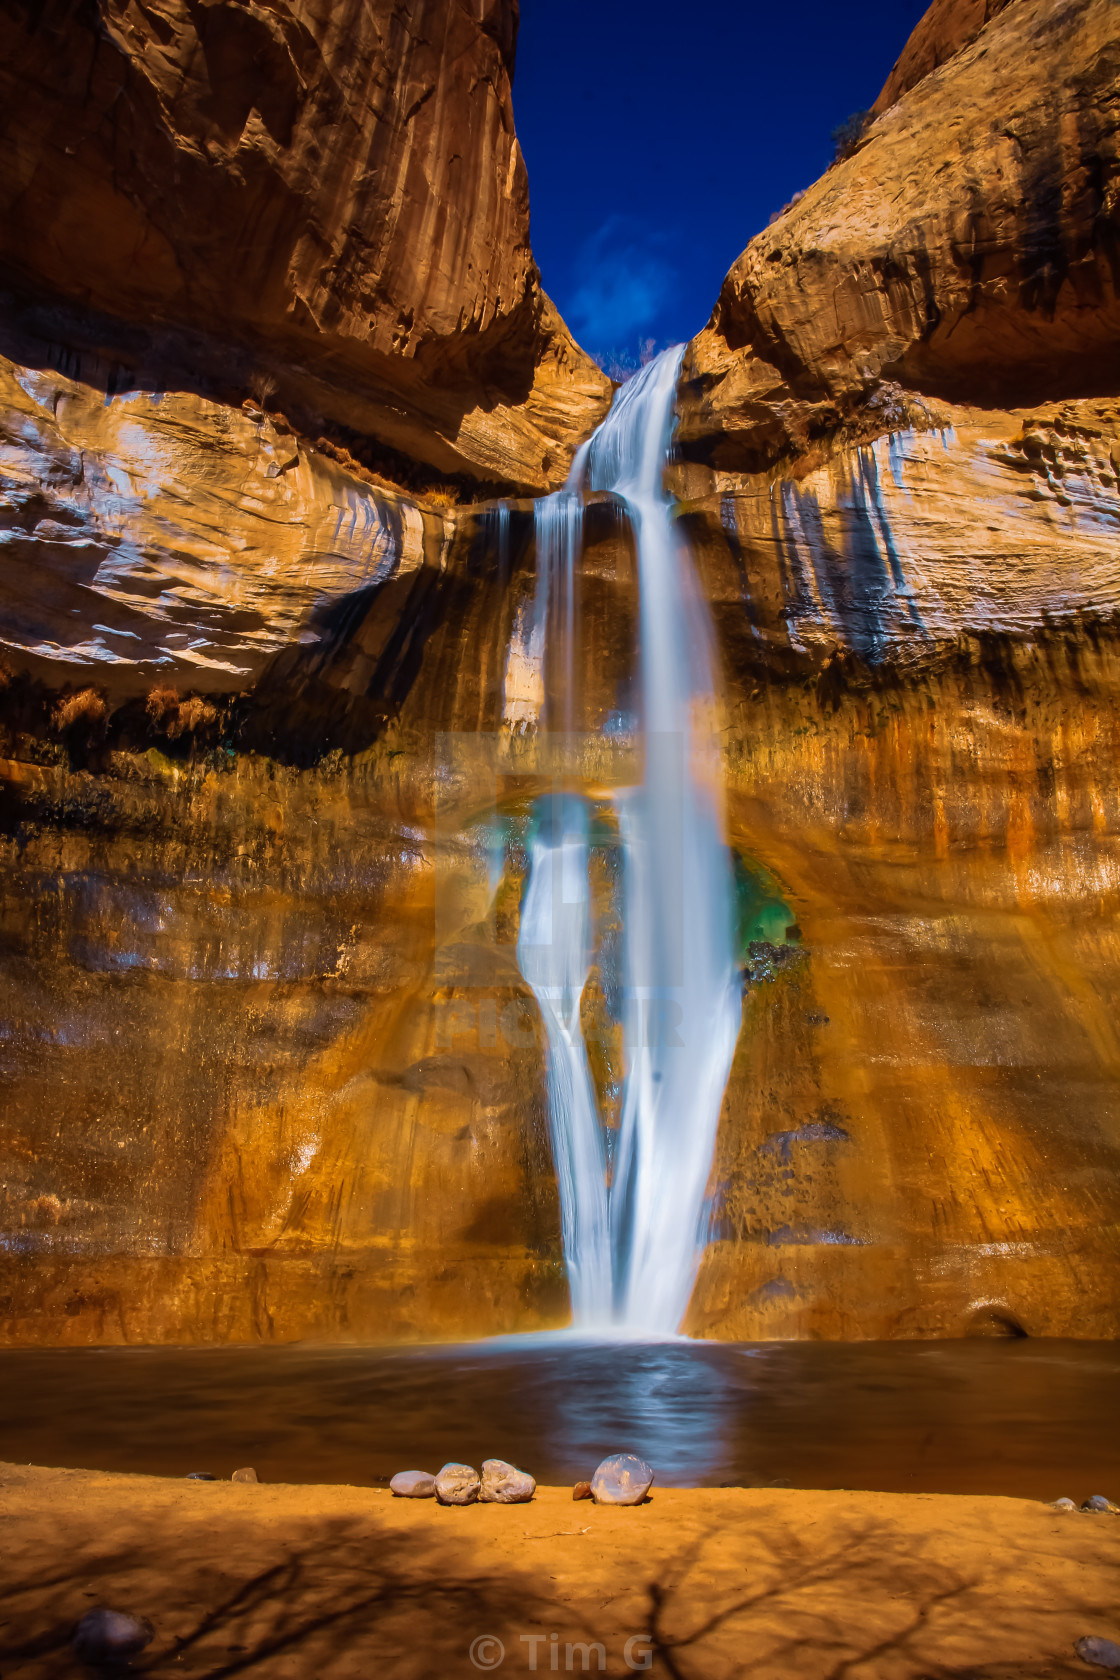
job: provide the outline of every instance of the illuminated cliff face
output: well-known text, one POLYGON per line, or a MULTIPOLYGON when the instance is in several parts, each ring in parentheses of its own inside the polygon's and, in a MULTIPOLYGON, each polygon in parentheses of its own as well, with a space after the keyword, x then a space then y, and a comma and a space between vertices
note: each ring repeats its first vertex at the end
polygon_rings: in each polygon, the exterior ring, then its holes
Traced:
POLYGON ((1018 1325, 1032 1334, 1113 1335, 1117 1223, 1116 1037, 1108 1004, 1117 978, 1116 581, 1109 558, 1120 509, 1100 413, 1032 416, 1026 439, 1047 438, 1079 462, 1054 492, 1007 441, 1011 417, 955 415, 952 431, 898 440, 893 467, 873 449, 854 451, 808 477, 696 502, 690 515, 726 649, 731 836, 779 880, 800 933, 800 955, 750 984, 716 1160, 717 1228, 693 1302, 690 1328, 715 1335, 949 1335, 1018 1325))
MULTIPOLYGON (((0 1010, 6 1100, 0 1184, 0 1323, 9 1342, 464 1336, 558 1324, 568 1317, 538 1012, 516 962, 531 800, 553 784, 536 733, 548 682, 534 638, 532 504, 467 506, 463 467, 533 489, 556 480, 604 397, 574 346, 554 359, 558 410, 481 400, 448 465, 431 440, 445 434, 407 380, 420 488, 368 469, 275 411, 180 387, 109 394, 87 365, 6 361, 0 380, 3 488, 0 1010)), ((1036 0, 1011 0, 954 59, 919 37, 912 59, 942 65, 887 106, 861 148, 745 253, 686 360, 674 490, 716 629, 718 726, 740 900, 744 1017, 715 1147, 712 1233, 686 1326, 711 1336, 922 1336, 1021 1328, 1032 1334, 1116 1335, 1119 1210, 1115 1024, 1120 650, 1120 373, 1115 368, 1116 132, 1077 102, 1110 64, 1103 0, 1063 0, 1046 55, 1021 46, 1036 0), (1015 215, 992 215, 969 268, 956 189, 1003 204, 999 156, 965 170, 991 127, 960 115, 996 104, 1025 151, 1052 81, 1062 87, 1064 148, 1048 151, 1062 258, 1082 252, 1050 313, 1008 278, 1035 248, 1015 215), (943 332, 924 332, 908 302, 914 250, 926 250, 943 332), (958 309, 962 334, 989 333, 975 391, 948 324, 958 309), (814 285, 840 300, 825 344, 821 308, 799 315, 814 285), (1001 408, 983 407, 992 356, 1009 374, 1001 408), (915 172, 917 119, 944 177, 915 172), (1026 370, 1044 389, 1013 391, 1018 343, 1026 370), (960 291, 961 262, 977 283, 974 310, 960 291), (912 197, 892 223, 895 175, 912 197)), ((596 943, 582 1026, 605 1124, 615 1126, 626 1052, 611 990, 620 896, 610 791, 636 779, 630 727, 638 702, 635 554, 609 496, 585 510, 570 759, 561 767, 592 799, 591 904, 596 943)), ((971 37, 975 16, 938 0, 925 34, 971 37)))
POLYGON ((573 447, 608 407, 609 383, 576 346, 542 291, 530 249, 527 178, 513 123, 510 91, 518 17, 515 0, 476 5, 420 0, 409 6, 282 0, 258 8, 221 0, 200 7, 172 0, 155 14, 123 0, 96 0, 82 8, 50 1, 0 10, 0 264, 5 294, 2 349, 20 359, 84 379, 104 390, 195 390, 227 400, 266 390, 309 435, 333 427, 436 472, 532 491, 562 480, 573 447))
MULTIPOLYGON (((567 1307, 546 1119, 540 1022, 515 960, 528 801, 545 783, 523 715, 528 684, 509 652, 534 579, 527 510, 511 512, 503 577, 491 518, 463 518, 444 558, 376 587, 332 641, 295 644, 259 685, 234 748, 148 738, 146 714, 121 709, 101 745, 12 738, 6 763, 6 1333, 15 1340, 452 1336, 564 1322, 567 1307), (425 612, 413 676, 386 726, 376 650, 408 614, 388 606, 405 585, 425 612), (469 773, 447 759, 442 731, 483 743, 469 773), (360 750, 353 758, 315 746, 331 728, 360 750)), ((1117 645, 1102 568, 1093 612, 1072 596, 1064 623, 1044 623, 1055 595, 993 608, 997 575, 1028 577, 1023 561, 919 571, 920 541, 938 512, 938 485, 958 510, 979 504, 968 475, 1021 470, 968 458, 960 416, 952 438, 916 441, 874 540, 890 579, 886 531, 906 562, 853 622, 877 638, 878 662, 859 657, 811 595, 815 549, 759 517, 770 495, 693 503, 686 515, 720 636, 730 836, 749 884, 739 952, 748 978, 742 1031, 716 1144, 714 1232, 687 1324, 715 1336, 950 1334, 1016 1322, 1032 1333, 1114 1333, 1115 1086, 1117 645)), ((633 704, 633 555, 608 509, 595 513, 582 575, 581 729, 615 728, 633 704)), ((584 1012, 596 1083, 606 1112, 625 1054, 601 987, 618 897, 609 836, 596 854, 597 967, 584 1012)), ((872 551, 855 546, 845 573, 843 531, 867 530, 851 487, 871 466, 857 454, 814 481, 835 601, 848 600, 872 551)), ((1102 505, 1064 507, 1071 572, 1088 575, 1102 505)), ((633 778, 624 738, 574 767, 591 790, 633 778)))

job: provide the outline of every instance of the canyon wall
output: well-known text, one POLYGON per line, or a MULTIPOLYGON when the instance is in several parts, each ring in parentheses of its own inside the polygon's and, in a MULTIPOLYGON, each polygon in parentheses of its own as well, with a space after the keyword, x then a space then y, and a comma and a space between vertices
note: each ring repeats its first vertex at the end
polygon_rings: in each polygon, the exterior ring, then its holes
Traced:
POLYGON ((1120 1321, 1120 1126, 1115 1097, 1120 1054, 1110 1009, 1117 982, 1117 684, 1120 614, 1120 77, 1113 7, 1090 0, 963 6, 937 0, 915 32, 856 147, 755 239, 729 273, 711 320, 686 357, 677 484, 725 651, 730 832, 782 885, 800 934, 796 957, 750 984, 713 1177, 718 1219, 692 1305, 691 1328, 714 1335, 1116 1334, 1120 1321))
MULTIPOLYGON (((614 1123, 622 1060, 615 965, 619 858, 610 794, 635 776, 636 594, 631 540, 610 498, 591 499, 580 575, 574 740, 556 751, 540 725, 548 675, 533 637, 532 504, 515 496, 556 482, 607 393, 540 293, 524 238, 523 174, 507 117, 513 8, 435 5, 423 32, 385 8, 215 5, 178 11, 166 42, 146 9, 0 6, 23 64, 10 230, 0 233, 11 288, 0 371, 2 1026, 0 1336, 11 1343, 462 1337, 564 1323, 567 1309, 537 1010, 514 960, 531 800, 574 774, 593 803, 597 958, 583 1013, 606 1124, 614 1123), (182 153, 185 217, 119 312, 82 254, 92 205, 134 254, 182 153), (205 274, 192 241, 253 204, 285 261, 265 276, 223 252, 205 274), (493 253, 452 228, 451 139, 472 145, 454 165, 506 183, 487 200, 493 253), (248 97, 269 52, 298 66, 286 115, 248 97), (43 30, 88 47, 80 95, 64 101, 43 30), (369 206, 397 216, 390 261, 370 258, 369 206), (358 179, 343 135, 361 131, 381 161, 358 179), (345 39, 376 26, 387 32, 354 69, 345 39), (20 262, 50 277, 45 311, 20 262), (230 390, 234 366, 277 381, 230 390), (84 122, 83 175, 67 151, 84 122)), ((718 1338, 1117 1334, 1120 1330, 1116 990, 1120 468, 1117 50, 1107 0, 935 2, 893 72, 859 145, 745 250, 685 360, 672 485, 712 614, 722 673, 719 718, 739 894, 745 1013, 711 1180, 714 1223, 686 1327, 718 1338)))
POLYGON ((424 0, 408 7, 355 0, 212 0, 147 7, 125 0, 6 2, 0 6, 0 271, 9 352, 113 390, 186 388, 229 401, 266 389, 303 429, 340 428, 442 474, 537 490, 562 480, 573 448, 607 406, 608 383, 572 341, 541 289, 529 245, 527 176, 513 126, 510 90, 517 28, 517 0, 424 0))

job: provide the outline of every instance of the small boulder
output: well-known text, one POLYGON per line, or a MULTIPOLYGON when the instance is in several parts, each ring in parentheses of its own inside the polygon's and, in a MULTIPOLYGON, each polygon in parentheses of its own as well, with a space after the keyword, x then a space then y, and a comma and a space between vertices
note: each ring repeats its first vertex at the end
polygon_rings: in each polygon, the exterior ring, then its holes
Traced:
POLYGON ((394 1475, 389 1484, 390 1490, 395 1496, 405 1498, 426 1498, 435 1497, 437 1490, 436 1478, 427 1472, 413 1470, 400 1472, 394 1475))
POLYGON ((574 1501, 586 1500, 592 1498, 592 1486, 590 1481, 582 1480, 574 1484, 572 1496, 574 1501))
POLYGON ((480 1502, 512 1504, 530 1502, 536 1489, 536 1482, 532 1476, 501 1460, 489 1459, 484 1461, 479 1496, 480 1502))
POLYGON ((1070 1511, 1076 1511, 1078 1508, 1072 1499, 1063 1496, 1053 1501, 1049 1502, 1049 1508, 1054 1510, 1063 1512, 1070 1511))
POLYGON ((1103 1495, 1094 1495, 1084 1501, 1081 1507, 1082 1511, 1099 1513, 1120 1514, 1120 1507, 1103 1495))
POLYGON ((468 1465, 451 1462, 444 1465, 435 1478, 435 1493, 439 1504, 447 1506, 465 1506, 478 1500, 480 1481, 478 1473, 468 1465))
POLYGON ((71 1642, 76 1654, 83 1663, 96 1667, 126 1662, 145 1648, 154 1636, 154 1628, 148 1619, 103 1607, 96 1607, 86 1612, 76 1626, 71 1642))
POLYGON ((218 1479, 215 1474, 207 1471, 197 1471, 187 1473, 184 1479, 213 1482, 218 1479))
POLYGON ((1079 1657, 1087 1664, 1111 1670, 1120 1670, 1120 1645, 1103 1637, 1087 1636, 1076 1641, 1074 1648, 1079 1657))
POLYGON ((654 1470, 637 1455, 624 1453, 608 1457, 599 1464, 591 1480, 592 1496, 596 1503, 628 1506, 643 1502, 654 1479, 654 1470))
POLYGON ((244 1467, 235 1470, 232 1474, 231 1481, 235 1483, 250 1484, 258 1484, 259 1478, 254 1467, 244 1467))

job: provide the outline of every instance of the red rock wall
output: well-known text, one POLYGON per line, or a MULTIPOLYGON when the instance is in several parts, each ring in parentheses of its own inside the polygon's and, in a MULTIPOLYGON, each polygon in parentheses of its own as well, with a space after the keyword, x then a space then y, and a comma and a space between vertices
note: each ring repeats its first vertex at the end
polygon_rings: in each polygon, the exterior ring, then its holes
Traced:
POLYGON ((1011 0, 934 0, 914 30, 872 108, 872 115, 879 116, 920 81, 973 41, 989 21, 997 16, 1011 0))
POLYGON ((571 446, 599 415, 607 385, 574 350, 551 383, 577 382, 576 414, 554 424, 557 461, 542 469, 548 436, 513 466, 471 441, 471 414, 479 405, 524 404, 549 341, 568 336, 546 310, 531 253, 526 172, 513 127, 510 86, 517 18, 516 0, 419 0, 410 5, 355 0, 175 1, 156 9, 128 0, 0 4, 0 266, 19 299, 64 301, 89 322, 86 332, 128 359, 128 334, 107 326, 103 318, 147 335, 149 361, 169 329, 187 330, 203 342, 179 349, 179 361, 204 363, 220 378, 225 354, 207 344, 235 345, 279 382, 283 400, 338 419, 442 468, 539 483, 561 474, 571 446))

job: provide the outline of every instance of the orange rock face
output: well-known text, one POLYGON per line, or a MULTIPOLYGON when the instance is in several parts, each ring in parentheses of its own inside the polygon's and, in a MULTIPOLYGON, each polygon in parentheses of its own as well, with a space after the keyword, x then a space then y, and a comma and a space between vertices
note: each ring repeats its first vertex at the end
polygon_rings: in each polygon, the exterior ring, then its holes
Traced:
MULTIPOLYGON (((579 576, 573 747, 553 763, 538 732, 548 677, 532 630, 535 575, 530 504, 476 505, 435 478, 470 473, 530 489, 554 480, 606 391, 538 291, 523 236, 523 176, 507 113, 511 12, 428 5, 404 21, 377 8, 193 7, 165 42, 150 9, 102 6, 99 34, 68 8, 6 14, 28 74, 10 79, 7 262, 41 269, 85 336, 64 368, 24 294, 0 371, 5 571, 0 580, 4 1130, 0 1337, 14 1343, 461 1336, 563 1323, 567 1306, 545 1103, 542 1029, 515 957, 530 802, 561 773, 593 802, 596 959, 582 1018, 608 1130, 625 1053, 611 1003, 619 876, 611 792, 637 774, 624 720, 636 703, 636 592, 632 548, 608 500, 592 500, 579 576), (153 354, 214 356, 220 315, 236 354, 276 371, 287 410, 204 384, 132 377, 153 354), (111 267, 127 251, 141 349, 124 383, 107 374, 111 267), (98 202, 111 241, 82 268, 83 205, 98 202), (206 230, 266 226, 279 265, 206 230), (296 411, 313 403, 342 429, 318 447, 296 411), (485 207, 486 239, 458 196, 461 169, 485 207), (167 211, 168 169, 181 163, 182 215, 167 211), (384 473, 339 444, 389 449, 384 473)), ((710 1183, 714 1224, 687 1322, 693 1332, 734 1338, 1119 1334, 1116 1099, 1120 807, 1120 422, 1116 8, 1103 0, 936 2, 901 59, 860 147, 746 249, 687 358, 674 486, 710 607, 723 677, 717 711, 739 892, 745 1011, 710 1183)))
POLYGON ((712 1184, 720 1209, 687 1322, 695 1334, 759 1337, 1116 1333, 1117 1196, 1115 1086, 1120 1059, 1107 1003, 1116 985, 1117 716, 1120 497, 1109 451, 1120 448, 1120 407, 1086 402, 1020 417, 956 409, 943 430, 905 433, 838 454, 801 478, 722 478, 720 493, 690 500, 687 519, 720 636, 726 684, 730 835, 738 849, 769 872, 800 932, 792 948, 751 947, 743 1029, 725 1102, 712 1184))
POLYGON ((926 76, 975 40, 985 26, 1009 4, 1011 0, 935 0, 912 34, 872 108, 872 116, 879 116, 926 76))
POLYGON ((218 393, 255 378, 270 381, 284 403, 357 429, 441 470, 539 487, 562 477, 573 446, 601 415, 609 389, 544 300, 529 247, 527 178, 511 120, 510 84, 517 20, 515 0, 426 0, 410 9, 304 0, 249 7, 220 0, 151 9, 122 0, 77 9, 53 3, 0 11, 0 257, 26 328, 68 341, 90 369, 98 355, 115 363, 117 388, 130 376, 167 385, 172 368, 213 380, 218 393), (43 304, 70 306, 44 326, 43 304))
POLYGON ((734 839, 781 883, 804 944, 799 956, 756 958, 712 1178, 721 1211, 688 1321, 697 1333, 748 1336, 1117 1334, 1116 1043, 1107 1012, 1115 984, 1116 708, 1120 478, 1117 44, 1113 8, 1090 1, 974 6, 935 1, 900 59, 858 147, 744 251, 686 362, 678 482, 721 636, 728 703, 729 822, 734 839))
MULTIPOLYGON (((685 410, 681 438, 691 457, 742 470, 801 453, 811 438, 835 429, 890 383, 927 397, 1005 405, 1115 392, 1120 383, 1120 51, 1110 0, 1016 0, 970 45, 923 79, 872 123, 855 154, 833 168, 748 247, 728 275, 710 324, 691 347, 688 367, 696 394, 685 410)), ((880 406, 878 430, 907 421, 880 406)))

